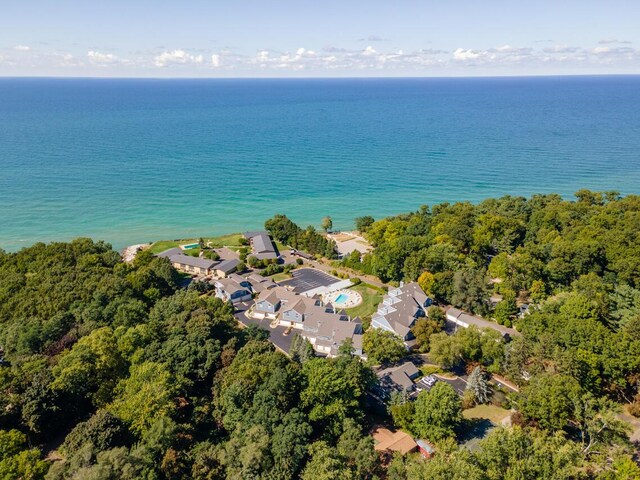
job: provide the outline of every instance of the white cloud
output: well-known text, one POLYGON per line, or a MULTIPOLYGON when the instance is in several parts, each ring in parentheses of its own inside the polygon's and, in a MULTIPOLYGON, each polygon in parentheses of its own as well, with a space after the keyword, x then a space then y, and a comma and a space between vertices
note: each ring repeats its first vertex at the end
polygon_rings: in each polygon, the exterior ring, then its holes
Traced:
POLYGON ((453 56, 454 60, 469 60, 476 59, 480 57, 480 52, 469 49, 466 50, 462 48, 459 48, 454 51, 453 56))
POLYGON ((375 49, 371 46, 367 46, 362 53, 366 56, 371 56, 376 54, 377 53, 375 49))
POLYGON ((112 54, 107 54, 92 50, 86 53, 90 63, 97 65, 111 65, 121 63, 121 60, 116 56, 112 54))
POLYGON ((202 64, 204 61, 203 55, 193 55, 181 49, 177 49, 172 51, 166 51, 154 57, 154 65, 158 67, 165 67, 171 65, 202 64))
POLYGON ((31 50, 31 48, 30 46, 22 45, 17 45, 13 47, 14 50, 19 51, 26 52, 31 50))
POLYGON ((220 63, 221 58, 219 54, 212 54, 211 57, 211 62, 213 67, 216 68, 220 67, 220 63))

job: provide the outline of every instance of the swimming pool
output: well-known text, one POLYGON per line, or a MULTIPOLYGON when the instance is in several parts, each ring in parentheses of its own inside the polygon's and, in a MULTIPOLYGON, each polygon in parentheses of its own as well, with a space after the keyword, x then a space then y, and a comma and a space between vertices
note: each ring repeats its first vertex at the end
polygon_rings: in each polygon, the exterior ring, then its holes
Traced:
POLYGON ((349 298, 348 295, 340 293, 336 298, 335 297, 334 303, 338 304, 345 303, 348 299, 349 298))
POLYGON ((194 243, 192 244, 182 245, 182 248, 185 250, 198 248, 199 247, 199 243, 194 243))

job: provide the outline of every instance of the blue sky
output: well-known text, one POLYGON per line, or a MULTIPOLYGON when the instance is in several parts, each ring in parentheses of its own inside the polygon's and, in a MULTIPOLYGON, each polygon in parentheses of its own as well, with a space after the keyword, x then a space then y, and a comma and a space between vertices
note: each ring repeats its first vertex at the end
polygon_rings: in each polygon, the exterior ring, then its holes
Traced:
POLYGON ((640 0, 536 0, 421 0, 314 1, 116 0, 19 0, 3 2, 0 17, 0 76, 46 75, 69 76, 200 77, 386 76, 447 76, 640 73, 640 0))

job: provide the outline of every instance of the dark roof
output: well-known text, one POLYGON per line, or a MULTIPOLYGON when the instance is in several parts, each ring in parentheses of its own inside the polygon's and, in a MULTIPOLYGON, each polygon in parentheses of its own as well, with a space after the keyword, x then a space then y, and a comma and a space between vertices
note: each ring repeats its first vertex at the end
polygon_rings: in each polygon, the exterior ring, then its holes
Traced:
POLYGON ((451 308, 447 310, 446 314, 449 320, 456 318, 453 321, 459 324, 468 326, 473 325, 481 329, 484 328, 489 328, 497 331, 502 335, 512 337, 520 334, 515 329, 504 326, 492 321, 486 320, 480 317, 474 316, 455 308, 451 308))
POLYGON ((255 232, 247 232, 244 234, 245 238, 250 239, 253 255, 259 259, 264 259, 277 258, 277 256, 275 248, 268 233, 264 231, 259 231, 255 232))
POLYGON ((389 382, 393 384, 401 390, 410 390, 414 384, 413 379, 417 377, 420 372, 413 362, 409 361, 397 367, 387 368, 376 373, 382 385, 388 384, 389 382))
POLYGON ((209 269, 216 265, 217 261, 203 258, 189 256, 184 254, 180 248, 172 248, 160 253, 156 256, 163 258, 168 258, 173 263, 195 267, 209 269))
POLYGON ((164 251, 156 255, 158 257, 163 258, 167 258, 173 255, 178 255, 183 254, 183 252, 179 247, 175 247, 164 251))
POLYGON ((228 259, 230 260, 226 260, 222 261, 216 265, 214 266, 215 270, 219 270, 224 272, 225 274, 231 272, 236 269, 237 265, 240 263, 238 259, 228 259))

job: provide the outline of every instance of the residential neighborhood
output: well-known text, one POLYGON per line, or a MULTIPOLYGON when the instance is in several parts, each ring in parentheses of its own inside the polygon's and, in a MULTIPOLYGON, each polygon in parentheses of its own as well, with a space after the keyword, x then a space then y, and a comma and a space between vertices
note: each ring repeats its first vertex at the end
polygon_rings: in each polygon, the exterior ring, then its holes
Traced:
POLYGON ((377 312, 373 315, 371 325, 374 328, 379 328, 393 333, 402 338, 407 346, 412 346, 414 337, 411 330, 418 318, 424 317, 426 315, 425 311, 433 302, 425 293, 416 282, 412 282, 405 285, 401 282, 400 286, 389 290, 388 294, 384 296, 382 302, 379 306, 377 312))

